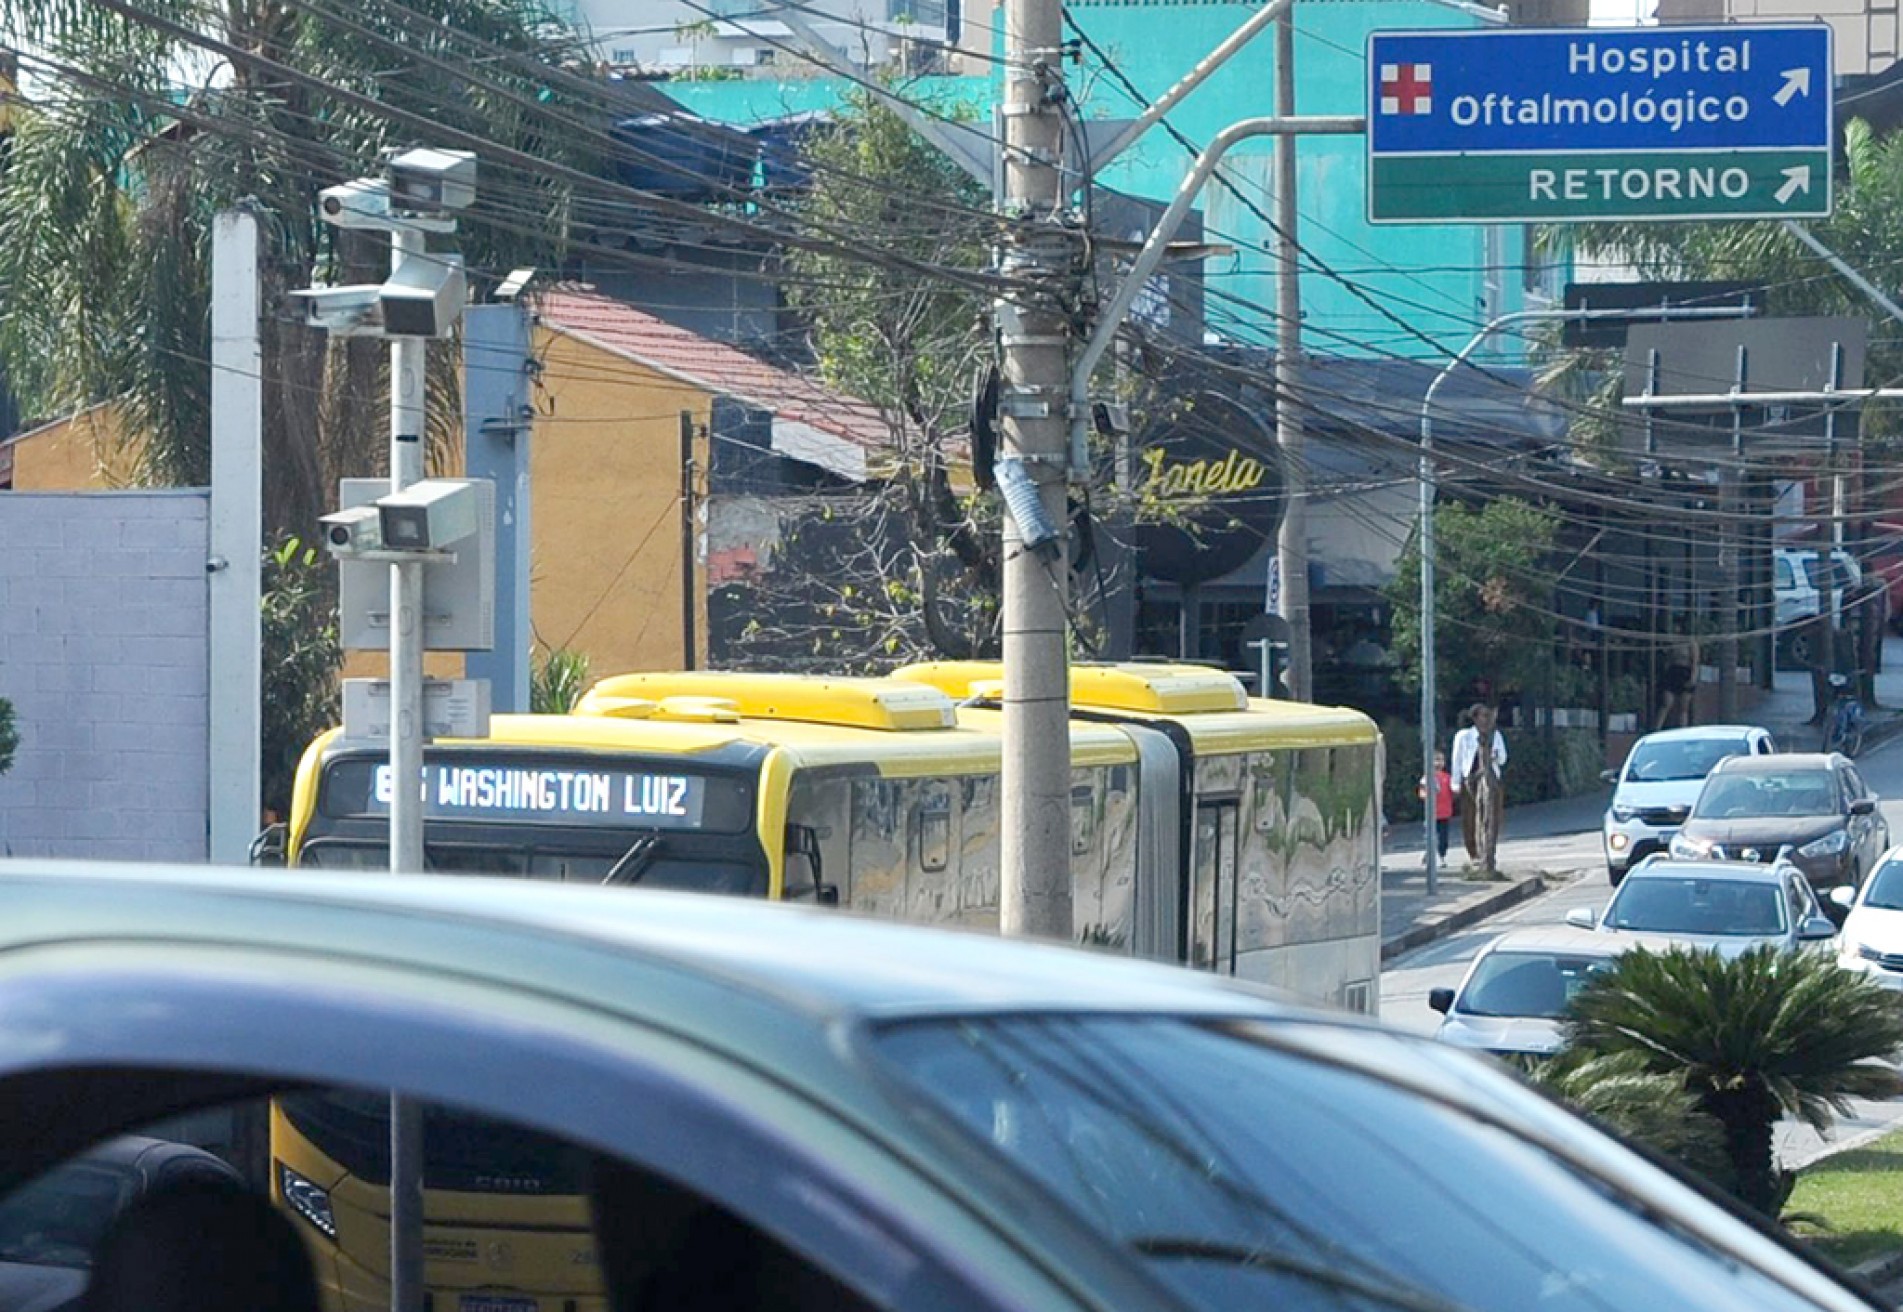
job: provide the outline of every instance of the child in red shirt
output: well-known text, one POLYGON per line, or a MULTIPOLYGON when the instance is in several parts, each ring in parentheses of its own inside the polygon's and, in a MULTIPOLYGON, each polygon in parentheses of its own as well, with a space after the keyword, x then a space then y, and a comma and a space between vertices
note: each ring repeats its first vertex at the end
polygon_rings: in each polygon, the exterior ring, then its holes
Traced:
MULTIPOLYGON (((1446 758, 1444 753, 1436 751, 1433 757, 1435 788, 1435 827, 1439 857, 1444 861, 1447 854, 1449 834, 1449 824, 1454 814, 1455 800, 1451 777, 1446 767, 1446 758)), ((1424 801, 1426 797, 1426 782, 1424 778, 1417 787, 1417 796, 1424 801)))

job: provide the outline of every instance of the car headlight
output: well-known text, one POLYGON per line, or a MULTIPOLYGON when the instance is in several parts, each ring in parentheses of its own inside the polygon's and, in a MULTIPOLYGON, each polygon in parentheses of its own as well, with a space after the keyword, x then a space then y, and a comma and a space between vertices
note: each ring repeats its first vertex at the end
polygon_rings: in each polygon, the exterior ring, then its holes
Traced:
POLYGON ((1835 855, 1843 852, 1848 846, 1848 831, 1837 830, 1799 848, 1797 853, 1801 856, 1814 857, 1835 855))
POLYGON ((1623 805, 1615 805, 1610 808, 1609 814, 1612 821, 1619 823, 1630 822, 1638 813, 1634 807, 1623 805))
POLYGON ((1669 845, 1669 852, 1672 857, 1680 859, 1703 859, 1711 853, 1713 844, 1708 840, 1687 836, 1681 833, 1672 838, 1669 845))
POLYGON ((337 1230, 328 1192, 280 1162, 277 1166, 280 1193, 287 1207, 333 1241, 337 1239, 337 1230))

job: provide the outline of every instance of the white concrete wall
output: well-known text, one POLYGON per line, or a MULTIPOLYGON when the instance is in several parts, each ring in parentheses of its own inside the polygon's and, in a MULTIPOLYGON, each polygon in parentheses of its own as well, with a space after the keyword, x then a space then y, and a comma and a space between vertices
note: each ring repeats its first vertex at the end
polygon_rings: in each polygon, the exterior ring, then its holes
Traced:
POLYGON ((204 860, 207 853, 208 698, 207 573, 208 495, 201 490, 153 492, 45 494, 0 492, 0 696, 13 701, 21 741, 13 769, 0 777, 0 854, 143 860, 204 860))

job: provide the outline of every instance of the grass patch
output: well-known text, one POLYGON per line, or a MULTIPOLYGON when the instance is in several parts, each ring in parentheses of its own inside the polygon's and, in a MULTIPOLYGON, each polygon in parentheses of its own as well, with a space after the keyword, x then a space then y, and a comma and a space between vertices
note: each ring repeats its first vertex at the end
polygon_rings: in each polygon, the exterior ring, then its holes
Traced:
POLYGON ((1794 1225, 1793 1230, 1809 1238, 1818 1251, 1844 1267, 1903 1248, 1903 1131, 1894 1132, 1856 1150, 1835 1154, 1803 1170, 1785 1207, 1786 1216, 1795 1213, 1819 1218, 1822 1226, 1794 1225))

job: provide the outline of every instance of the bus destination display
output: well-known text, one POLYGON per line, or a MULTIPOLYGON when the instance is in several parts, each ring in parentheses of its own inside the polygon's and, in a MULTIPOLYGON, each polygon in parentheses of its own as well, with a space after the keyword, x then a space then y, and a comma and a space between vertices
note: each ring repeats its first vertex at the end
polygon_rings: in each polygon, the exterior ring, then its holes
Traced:
MULTIPOLYGON (((549 763, 431 761, 425 767, 425 814, 427 818, 454 821, 519 821, 617 827, 735 831, 747 827, 747 788, 738 780, 697 775, 549 763)), ((360 760, 337 763, 327 781, 323 810, 330 815, 387 816, 393 794, 391 770, 387 763, 360 760)))

